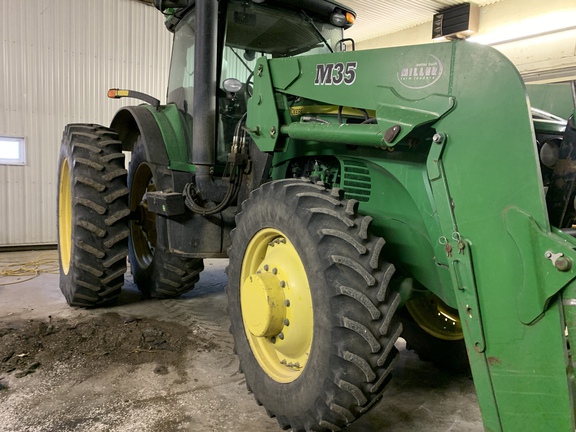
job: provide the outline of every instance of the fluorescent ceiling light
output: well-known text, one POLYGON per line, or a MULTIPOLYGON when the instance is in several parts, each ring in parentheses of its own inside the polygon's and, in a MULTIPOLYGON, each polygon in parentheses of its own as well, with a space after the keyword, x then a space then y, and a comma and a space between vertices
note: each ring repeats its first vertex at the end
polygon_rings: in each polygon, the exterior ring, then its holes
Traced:
POLYGON ((489 45, 494 45, 512 42, 555 33, 576 29, 576 8, 567 10, 559 11, 511 23, 507 25, 484 34, 480 34, 470 37, 470 40, 479 43, 489 45))

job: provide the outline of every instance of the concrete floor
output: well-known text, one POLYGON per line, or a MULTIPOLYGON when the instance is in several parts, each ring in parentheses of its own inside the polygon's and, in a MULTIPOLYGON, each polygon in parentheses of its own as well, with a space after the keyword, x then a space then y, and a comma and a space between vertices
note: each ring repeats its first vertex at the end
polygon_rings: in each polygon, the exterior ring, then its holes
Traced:
MULTIPOLYGON (((251 394, 247 392, 242 375, 237 372, 238 362, 232 351, 232 337, 227 333, 226 298, 224 293, 226 260, 206 260, 206 269, 194 291, 177 300, 143 301, 129 275, 118 305, 110 308, 88 311, 68 307, 58 288, 58 275, 50 273, 57 268, 57 253, 53 251, 18 253, 0 253, 0 270, 19 268, 21 263, 36 262, 46 271, 29 280, 27 276, 0 277, 0 349, 3 343, 2 330, 17 323, 28 323, 32 320, 49 323, 50 319, 85 320, 97 321, 112 312, 124 317, 163 321, 176 328, 184 326, 192 341, 196 335, 211 344, 184 353, 182 364, 166 368, 166 373, 158 373, 158 362, 154 360, 136 365, 108 362, 88 376, 77 377, 64 360, 55 359, 51 367, 40 366, 35 372, 21 378, 15 378, 16 372, 0 372, 0 432, 47 431, 167 431, 279 431, 276 421, 267 417, 264 408, 257 406, 251 394)), ((471 377, 453 376, 419 360, 413 352, 405 350, 403 341, 398 341, 401 353, 392 382, 378 406, 348 428, 346 432, 388 431, 393 432, 423 431, 430 432, 479 432, 484 430, 471 377)), ((87 365, 95 359, 87 356, 79 361, 87 365)), ((63 358, 74 358, 72 353, 63 353, 63 358)))

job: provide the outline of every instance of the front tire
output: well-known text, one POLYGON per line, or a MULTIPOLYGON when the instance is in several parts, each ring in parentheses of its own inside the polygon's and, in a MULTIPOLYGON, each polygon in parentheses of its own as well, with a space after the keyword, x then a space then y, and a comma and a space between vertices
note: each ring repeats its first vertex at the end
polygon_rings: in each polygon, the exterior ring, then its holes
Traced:
POLYGON ((100 306, 113 302, 120 294, 126 270, 127 242, 128 234, 127 219, 129 212, 127 200, 126 173, 122 145, 115 132, 102 126, 87 124, 72 124, 65 128, 59 156, 58 195, 58 223, 60 287, 68 303, 73 306, 100 306))
POLYGON ((129 168, 128 182, 130 193, 130 210, 135 216, 130 223, 129 259, 134 281, 145 297, 158 298, 175 298, 193 289, 203 268, 203 260, 196 258, 188 258, 168 252, 165 245, 158 243, 155 213, 148 211, 147 193, 156 191, 153 168, 146 160, 144 146, 140 137, 135 144, 129 168))
POLYGON ((390 373, 397 355, 394 345, 402 330, 402 325, 393 317, 401 299, 398 294, 387 289, 394 270, 391 264, 382 261, 380 255, 385 240, 370 235, 369 228, 372 217, 356 215, 357 202, 342 200, 338 188, 328 192, 321 186, 298 180, 282 180, 265 184, 250 195, 237 217, 237 227, 233 232, 227 288, 232 335, 248 387, 271 416, 276 416, 282 428, 303 431, 339 430, 358 418, 379 400, 390 377, 390 373))

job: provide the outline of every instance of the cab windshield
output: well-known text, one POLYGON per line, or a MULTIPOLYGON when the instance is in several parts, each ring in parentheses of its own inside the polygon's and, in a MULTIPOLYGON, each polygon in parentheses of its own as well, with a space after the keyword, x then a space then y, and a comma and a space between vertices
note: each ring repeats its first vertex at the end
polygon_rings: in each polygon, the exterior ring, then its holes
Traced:
POLYGON ((230 47, 243 49, 271 55, 273 57, 282 57, 316 53, 326 53, 335 50, 336 43, 342 39, 342 29, 329 24, 312 20, 306 13, 276 8, 270 5, 239 1, 229 3, 227 20, 226 45, 230 47), (330 45, 329 49, 324 40, 330 45))
MULTIPOLYGON (((282 9, 266 3, 258 4, 251 1, 232 0, 228 2, 227 23, 221 75, 222 79, 235 78, 243 82, 254 68, 257 58, 264 56, 271 58, 327 53, 336 51, 336 47, 343 36, 343 30, 330 24, 315 20, 302 11, 282 9)), ((168 91, 168 101, 176 102, 183 111, 190 112, 193 98, 194 54, 196 19, 193 11, 178 24, 175 31, 168 91)))

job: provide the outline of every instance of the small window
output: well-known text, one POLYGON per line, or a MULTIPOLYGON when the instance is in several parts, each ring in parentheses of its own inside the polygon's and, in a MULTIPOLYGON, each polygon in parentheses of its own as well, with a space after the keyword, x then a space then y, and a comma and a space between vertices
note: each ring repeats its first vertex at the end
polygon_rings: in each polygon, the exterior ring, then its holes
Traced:
POLYGON ((26 165, 25 144, 25 138, 0 136, 0 165, 26 165))

